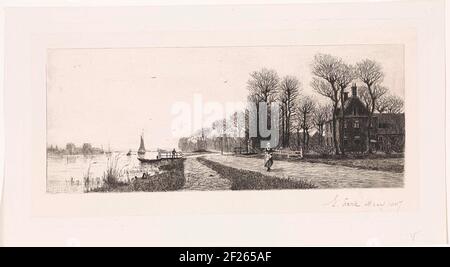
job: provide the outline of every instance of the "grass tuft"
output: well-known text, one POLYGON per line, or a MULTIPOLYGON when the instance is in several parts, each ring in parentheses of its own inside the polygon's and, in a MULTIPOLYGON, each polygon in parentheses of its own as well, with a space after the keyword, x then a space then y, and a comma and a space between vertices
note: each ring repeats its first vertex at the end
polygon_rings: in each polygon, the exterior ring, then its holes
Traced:
POLYGON ((122 175, 122 170, 118 168, 119 155, 114 155, 116 156, 108 157, 105 173, 104 171, 103 178, 104 186, 109 187, 114 187, 118 185, 119 184, 119 180, 122 175))

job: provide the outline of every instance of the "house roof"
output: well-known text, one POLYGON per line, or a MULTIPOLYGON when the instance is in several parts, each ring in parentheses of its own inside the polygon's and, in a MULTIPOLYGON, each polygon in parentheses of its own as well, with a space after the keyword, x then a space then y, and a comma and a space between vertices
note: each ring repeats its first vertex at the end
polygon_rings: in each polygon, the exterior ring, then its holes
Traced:
MULTIPOLYGON (((361 115, 366 116, 368 112, 366 107, 359 97, 355 96, 350 96, 344 103, 344 109, 345 113, 347 116, 352 114, 353 110, 352 111, 352 107, 358 107, 363 111, 362 113, 358 111, 359 115, 358 113, 359 117, 361 115)), ((338 117, 342 116, 341 115, 340 113, 341 111, 340 107, 338 107, 337 110, 338 117)))
POLYGON ((344 110, 347 110, 348 107, 355 104, 359 104, 364 105, 364 104, 360 99, 359 97, 352 96, 348 98, 344 103, 344 110))

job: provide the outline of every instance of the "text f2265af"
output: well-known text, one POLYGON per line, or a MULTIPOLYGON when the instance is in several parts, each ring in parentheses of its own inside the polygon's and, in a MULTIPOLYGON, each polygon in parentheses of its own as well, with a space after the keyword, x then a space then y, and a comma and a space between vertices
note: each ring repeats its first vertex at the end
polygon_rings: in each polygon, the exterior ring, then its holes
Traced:
POLYGON ((252 251, 254 252, 224 252, 222 257, 221 260, 225 262, 242 262, 240 261, 249 262, 266 262, 270 260, 271 256, 271 252, 256 252, 252 251))

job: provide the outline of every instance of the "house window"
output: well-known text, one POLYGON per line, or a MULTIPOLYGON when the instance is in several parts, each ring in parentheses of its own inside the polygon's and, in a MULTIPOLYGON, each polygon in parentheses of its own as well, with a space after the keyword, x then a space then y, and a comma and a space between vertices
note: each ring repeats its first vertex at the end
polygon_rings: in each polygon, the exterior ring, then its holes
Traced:
POLYGON ((353 109, 353 115, 357 116, 355 115, 357 115, 357 110, 355 106, 353 109))
POLYGON ((344 129, 347 129, 347 121, 344 121, 344 129))
POLYGON ((383 140, 383 136, 379 136, 378 139, 379 142, 382 142, 383 140))
POLYGON ((355 120, 353 124, 353 127, 356 128, 360 128, 359 121, 357 120, 355 120))

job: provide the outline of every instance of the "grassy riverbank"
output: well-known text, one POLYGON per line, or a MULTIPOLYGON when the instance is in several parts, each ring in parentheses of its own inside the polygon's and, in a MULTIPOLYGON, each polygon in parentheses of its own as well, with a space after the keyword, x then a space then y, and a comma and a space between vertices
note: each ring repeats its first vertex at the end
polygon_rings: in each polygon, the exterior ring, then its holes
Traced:
POLYGON ((200 157, 196 159, 218 173, 223 177, 232 181, 231 190, 258 190, 281 189, 308 189, 317 188, 317 186, 309 182, 305 181, 301 181, 289 179, 283 179, 275 177, 262 174, 258 172, 251 171, 245 170, 229 167, 219 163, 200 157))
MULTIPOLYGON (((184 186, 185 182, 184 171, 184 159, 177 159, 169 162, 169 164, 160 166, 162 172, 145 178, 141 178, 133 179, 130 183, 121 182, 117 182, 119 177, 115 179, 108 178, 112 181, 117 181, 115 182, 109 182, 105 183, 102 187, 94 189, 91 192, 154 192, 175 191, 180 189, 184 186)), ((106 173, 111 173, 111 171, 107 171, 106 173)))

